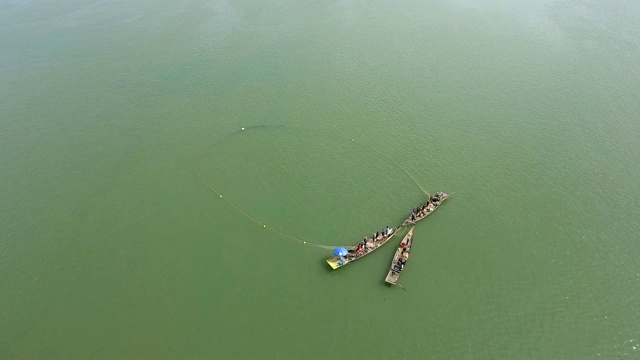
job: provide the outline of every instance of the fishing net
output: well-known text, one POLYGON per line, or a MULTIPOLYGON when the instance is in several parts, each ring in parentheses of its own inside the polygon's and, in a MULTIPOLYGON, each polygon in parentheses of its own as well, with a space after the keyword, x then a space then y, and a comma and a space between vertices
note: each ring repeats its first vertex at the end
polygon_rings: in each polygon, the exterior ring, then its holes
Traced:
POLYGON ((195 160, 194 168, 199 179, 219 198, 262 227, 274 231, 291 240, 325 249, 333 249, 336 243, 355 243, 362 237, 387 226, 397 226, 404 218, 407 212, 406 204, 413 204, 417 196, 426 193, 412 176, 399 164, 386 157, 372 144, 367 144, 323 130, 291 126, 255 126, 238 130, 204 149, 195 160))

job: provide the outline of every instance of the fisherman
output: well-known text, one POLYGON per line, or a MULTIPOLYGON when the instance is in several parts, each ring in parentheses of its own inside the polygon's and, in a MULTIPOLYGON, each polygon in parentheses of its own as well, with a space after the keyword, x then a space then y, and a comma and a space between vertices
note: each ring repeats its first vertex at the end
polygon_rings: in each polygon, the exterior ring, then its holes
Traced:
POLYGON ((391 233, 391 229, 387 226, 386 230, 387 229, 386 231, 388 235, 389 234, 391 233))
POLYGON ((415 221, 416 219, 416 217, 415 213, 412 213, 411 216, 411 221, 415 221))

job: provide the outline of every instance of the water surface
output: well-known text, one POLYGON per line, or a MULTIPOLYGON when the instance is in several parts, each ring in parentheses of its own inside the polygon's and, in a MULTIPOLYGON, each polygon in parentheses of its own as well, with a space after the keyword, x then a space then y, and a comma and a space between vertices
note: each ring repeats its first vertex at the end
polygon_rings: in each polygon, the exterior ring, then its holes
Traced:
POLYGON ((633 358, 640 356, 638 234, 640 102, 640 8, 634 1, 584 2, 575 1, 301 2, 282 1, 0 1, 0 229, 0 358, 207 358, 323 359, 329 356, 360 359, 633 358), (455 192, 440 210, 417 226, 412 257, 399 282, 408 290, 386 287, 383 280, 395 250, 393 244, 346 268, 330 272, 324 261, 331 251, 292 240, 252 222, 200 182, 192 167, 199 152, 242 128, 257 125, 290 125, 286 128, 260 128, 234 135, 202 156, 201 173, 222 193, 248 213, 294 237, 325 245, 348 245, 385 226, 395 225, 422 200, 420 188, 400 168, 406 168, 425 190, 455 192))

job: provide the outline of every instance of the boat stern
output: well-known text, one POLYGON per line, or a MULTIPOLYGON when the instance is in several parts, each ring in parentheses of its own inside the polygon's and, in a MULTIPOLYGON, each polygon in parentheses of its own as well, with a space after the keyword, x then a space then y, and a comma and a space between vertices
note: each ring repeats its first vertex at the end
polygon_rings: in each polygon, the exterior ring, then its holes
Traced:
POLYGON ((340 263, 340 258, 330 258, 332 259, 327 259, 326 262, 330 265, 332 269, 336 269, 342 266, 340 263))

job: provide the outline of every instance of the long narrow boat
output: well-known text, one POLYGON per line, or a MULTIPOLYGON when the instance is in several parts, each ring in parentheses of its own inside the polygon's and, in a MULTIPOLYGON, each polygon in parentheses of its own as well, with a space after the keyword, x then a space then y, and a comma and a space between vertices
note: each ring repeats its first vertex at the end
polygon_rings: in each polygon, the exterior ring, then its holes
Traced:
POLYGON ((445 192, 439 192, 435 195, 431 196, 429 200, 425 203, 418 207, 419 211, 414 210, 407 219, 403 222, 402 226, 414 224, 423 219, 429 215, 443 203, 449 196, 449 194, 445 192))
POLYGON ((372 237, 363 239, 360 244, 347 248, 348 253, 344 256, 336 256, 326 260, 327 263, 334 269, 340 268, 369 254, 379 248, 390 240, 397 232, 399 228, 391 228, 386 236, 379 234, 377 238, 372 237))
POLYGON ((413 241, 414 230, 415 226, 413 226, 403 239, 398 248, 395 254, 388 274, 385 279, 386 282, 393 285, 396 285, 401 272, 404 268, 407 260, 408 260, 412 245, 413 241))

